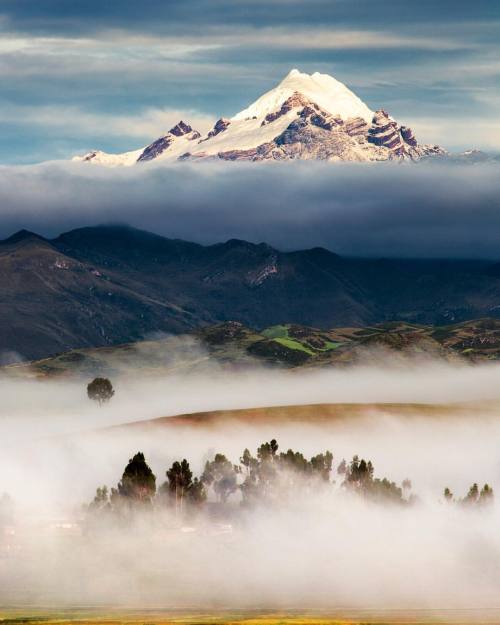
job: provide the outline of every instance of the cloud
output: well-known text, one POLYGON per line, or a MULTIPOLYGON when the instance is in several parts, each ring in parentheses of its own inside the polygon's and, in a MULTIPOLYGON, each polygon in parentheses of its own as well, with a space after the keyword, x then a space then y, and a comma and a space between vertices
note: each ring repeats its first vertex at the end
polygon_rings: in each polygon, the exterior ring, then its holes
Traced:
MULTIPOLYGON (((0 79, 9 85, 0 98, 0 110, 9 111, 0 122, 0 159, 6 162, 34 162, 41 153, 52 159, 95 146, 108 151, 124 151, 132 148, 113 131, 122 124, 111 117, 131 117, 127 128, 134 130, 133 116, 137 114, 139 128, 145 111, 165 109, 195 111, 206 117, 232 115, 275 84, 295 65, 308 72, 320 71, 332 74, 355 90, 373 109, 383 107, 410 125, 418 113, 447 129, 453 120, 462 125, 460 144, 455 139, 455 132, 448 132, 446 145, 461 149, 478 144, 472 140, 486 135, 479 127, 483 120, 498 117, 498 23, 483 2, 454 4, 453 21, 442 5, 423 8, 415 4, 400 10, 385 0, 374 13, 367 2, 352 3, 311 0, 306 5, 290 0, 271 2, 239 2, 195 0, 191 2, 152 2, 140 9, 134 2, 122 2, 117 12, 116 5, 88 2, 82 7, 54 0, 44 3, 44 11, 28 2, 6 2, 0 20, 0 79), (50 121, 67 119, 75 110, 82 110, 75 125, 50 121), (97 132, 88 116, 101 116, 107 123, 97 132), (38 116, 28 109, 40 107, 38 116)), ((150 137, 149 132, 129 131, 127 136, 150 137)), ((489 136, 478 147, 488 148, 493 142, 489 136)))
POLYGON ((437 120, 431 117, 426 117, 412 116, 411 125, 416 134, 420 140, 426 143, 436 143, 442 145, 447 145, 451 136, 455 145, 469 146, 472 149, 479 145, 484 149, 488 149, 492 151, 498 151, 500 147, 500 118, 492 116, 491 118, 485 116, 478 120, 474 124, 474 135, 472 138, 469 124, 469 118, 465 117, 448 120, 437 120))
POLYGON ((362 27, 387 25, 390 29, 396 24, 403 26, 425 22, 434 24, 469 23, 476 21, 490 22, 499 18, 490 0, 477 0, 472 4, 464 0, 445 0, 441 2, 403 3, 394 4, 393 0, 380 0, 375 12, 369 0, 359 0, 355 3, 329 0, 309 0, 307 6, 296 0, 258 0, 235 2, 231 0, 192 0, 188 3, 177 0, 172 0, 166 4, 160 0, 152 0, 142 7, 131 0, 123 0, 118 7, 116 3, 103 3, 98 0, 89 0, 83 4, 68 3, 64 0, 46 0, 42 6, 27 0, 6 0, 2 6, 2 12, 13 30, 33 33, 91 33, 110 26, 125 28, 139 32, 151 32, 162 34, 178 31, 187 32, 200 32, 200 25, 204 28, 224 22, 233 26, 248 24, 256 27, 269 25, 320 26, 326 23, 357 24, 362 27))
POLYGON ((461 257, 500 257, 500 185, 497 164, 472 166, 439 163, 425 164, 335 164, 312 162, 290 163, 208 163, 137 166, 133 168, 111 170, 86 164, 51 163, 37 166, 0 168, 0 204, 2 211, 0 234, 6 236, 21 228, 28 228, 48 236, 72 228, 106 222, 123 222, 168 236, 206 243, 213 243, 235 237, 257 242, 264 241, 282 249, 322 246, 346 255, 461 257))
POLYGON ((147 109, 136 115, 111 114, 102 112, 93 113, 77 107, 70 107, 52 106, 4 108, 0 105, 0 122, 19 123, 29 124, 46 128, 54 128, 70 132, 77 128, 79 132, 92 136, 103 134, 107 136, 131 137, 145 141, 150 141, 165 133, 182 119, 187 122, 201 133, 207 132, 213 125, 215 118, 204 115, 197 111, 169 109, 147 109))

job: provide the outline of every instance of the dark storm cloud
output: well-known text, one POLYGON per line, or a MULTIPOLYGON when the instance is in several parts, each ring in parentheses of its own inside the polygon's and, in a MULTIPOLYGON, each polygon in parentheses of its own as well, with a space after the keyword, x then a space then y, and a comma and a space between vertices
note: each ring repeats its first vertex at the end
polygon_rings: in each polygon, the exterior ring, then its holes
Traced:
POLYGON ((282 249, 322 246, 345 255, 466 257, 500 258, 500 181, 498 165, 464 166, 445 164, 396 165, 392 164, 360 165, 332 165, 326 163, 299 162, 283 164, 236 164, 208 163, 192 165, 150 166, 111 170, 83 164, 49 164, 33 167, 0 167, 1 236, 7 236, 17 229, 26 228, 51 236, 70 228, 113 222, 126 223, 171 237, 210 243, 236 237, 257 242, 264 241, 282 249))

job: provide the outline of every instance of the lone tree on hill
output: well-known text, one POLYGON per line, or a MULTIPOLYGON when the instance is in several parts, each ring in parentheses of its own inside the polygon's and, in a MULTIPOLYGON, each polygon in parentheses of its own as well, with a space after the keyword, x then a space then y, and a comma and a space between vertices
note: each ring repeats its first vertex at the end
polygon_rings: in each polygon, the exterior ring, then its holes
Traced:
POLYGON ((114 396, 115 392, 111 383, 109 379, 105 378, 98 377, 88 384, 87 389, 87 394, 90 399, 98 402, 99 406, 107 402, 114 396))

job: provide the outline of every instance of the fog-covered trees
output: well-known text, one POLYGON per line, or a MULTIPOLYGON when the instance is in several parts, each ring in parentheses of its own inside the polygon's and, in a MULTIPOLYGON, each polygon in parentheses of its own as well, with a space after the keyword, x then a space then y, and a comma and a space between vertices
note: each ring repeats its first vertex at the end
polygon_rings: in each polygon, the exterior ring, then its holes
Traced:
POLYGON ((486 504, 492 503, 494 498, 494 496, 493 489, 487 484, 485 484, 481 490, 480 492, 479 499, 479 503, 486 504))
POLYGON ((195 508, 199 508, 206 502, 207 498, 205 487, 202 481, 196 476, 187 492, 187 500, 190 505, 195 508))
POLYGON ((107 402, 114 396, 115 392, 113 388, 112 384, 108 378, 97 377, 93 380, 87 386, 87 392, 88 398, 96 402, 100 405, 107 402))
POLYGON ((258 449, 254 458, 246 448, 240 461, 243 467, 242 473, 244 478, 239 487, 243 503, 247 506, 258 503, 267 505, 280 502, 286 499, 297 499, 304 496, 306 492, 312 488, 316 488, 322 483, 330 483, 330 478, 333 465, 333 456, 331 452, 327 451, 307 459, 302 452, 289 449, 285 452, 278 453, 279 447, 276 439, 262 444, 258 449))
POLYGON ((220 502, 225 503, 229 496, 237 490, 238 486, 237 477, 239 472, 238 467, 234 465, 222 454, 216 454, 213 460, 206 462, 204 471, 201 477, 201 482, 208 487, 212 487, 220 502))
POLYGON ((205 502, 206 498, 205 486, 201 480, 196 477, 193 480, 193 475, 188 461, 184 458, 181 462, 175 461, 166 473, 167 480, 160 489, 163 496, 167 498, 168 502, 175 507, 176 514, 182 514, 186 505, 195 506, 199 506, 205 502))
MULTIPOLYGON (((117 486, 109 492, 106 486, 99 487, 93 500, 87 508, 90 513, 119 513, 125 518, 124 512, 152 508, 173 512, 178 519, 185 518, 208 503, 220 510, 229 510, 237 506, 247 509, 257 506, 266 508, 292 503, 297 507, 306 506, 311 497, 334 490, 341 495, 357 496, 378 504, 395 504, 406 505, 414 502, 416 498, 410 493, 412 485, 408 478, 399 485, 385 477, 376 477, 374 467, 371 461, 355 455, 349 463, 342 459, 335 470, 333 454, 328 450, 308 458, 301 451, 290 449, 281 452, 277 441, 273 439, 261 444, 253 455, 249 449, 244 450, 237 464, 233 464, 223 453, 217 453, 207 461, 200 476, 195 476, 187 459, 175 460, 166 472, 166 480, 156 494, 156 479, 142 452, 138 452, 129 461, 117 486)), ((444 489, 444 500, 466 506, 488 505, 493 501, 493 490, 487 483, 481 488, 475 482, 462 499, 455 500, 450 488, 444 489)))
MULTIPOLYGON (((403 494, 403 488, 386 478, 374 478, 374 468, 372 463, 356 456, 354 456, 350 464, 346 469, 344 485, 352 491, 357 492, 370 499, 388 502, 401 503, 408 503, 403 494)), ((406 486, 410 486, 407 481, 406 486)))
POLYGON ((185 494, 191 486, 193 475, 187 460, 183 458, 182 462, 175 461, 170 469, 166 473, 168 482, 165 485, 174 499, 176 507, 180 506, 181 510, 185 494))
POLYGON ((110 509, 110 503, 109 492, 107 486, 103 486, 96 489, 96 493, 93 500, 89 505, 89 510, 96 512, 101 512, 106 511, 110 509))
POLYGON ((446 502, 452 502, 460 504, 464 506, 485 506, 493 503, 494 497, 494 493, 492 488, 488 484, 484 484, 480 490, 478 483, 473 483, 464 497, 455 501, 452 491, 447 486, 444 490, 443 495, 446 502))
POLYGON ((117 489, 113 489, 111 499, 120 497, 130 503, 150 504, 156 492, 156 478, 146 461, 143 452, 138 452, 129 461, 124 470, 121 480, 118 484, 117 489))

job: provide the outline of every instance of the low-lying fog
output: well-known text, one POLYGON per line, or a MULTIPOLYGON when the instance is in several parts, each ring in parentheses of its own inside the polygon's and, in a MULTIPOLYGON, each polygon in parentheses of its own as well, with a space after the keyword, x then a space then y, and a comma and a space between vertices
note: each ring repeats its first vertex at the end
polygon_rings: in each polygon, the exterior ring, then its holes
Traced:
POLYGON ((315 371, 306 373, 253 370, 144 379, 128 376, 112 380, 117 393, 110 403, 99 408, 86 397, 86 380, 46 381, 0 379, 0 492, 10 493, 15 505, 15 524, 22 543, 5 534, 0 553, 0 601, 5 604, 32 603, 48 605, 96 603, 148 606, 344 607, 497 608, 500 582, 500 506, 472 509, 443 501, 443 489, 449 486, 457 498, 465 495, 472 483, 489 484, 500 493, 500 365, 454 367, 429 363, 414 367, 315 371), (205 460, 220 451, 237 463, 245 446, 254 453, 258 445, 275 437, 281 450, 298 449, 308 457, 328 449, 333 453, 335 485, 309 495, 307 499, 289 497, 287 506, 249 511, 243 524, 170 529, 140 519, 134 527, 110 527, 94 535, 63 535, 47 530, 49 520, 64 519, 69 523, 82 517, 81 504, 91 502, 97 486, 118 484, 127 460, 142 450, 161 485, 172 462, 187 457, 196 476, 201 473, 205 460), (196 411, 329 402, 424 403, 470 402, 470 409, 431 415, 423 408, 420 414, 399 414, 375 408, 362 416, 321 423, 227 424, 213 427, 105 429, 112 425, 196 411), (336 468, 343 457, 349 461, 354 454, 373 461, 376 476, 400 482, 409 477, 418 502, 402 507, 371 503, 342 490, 336 468))

